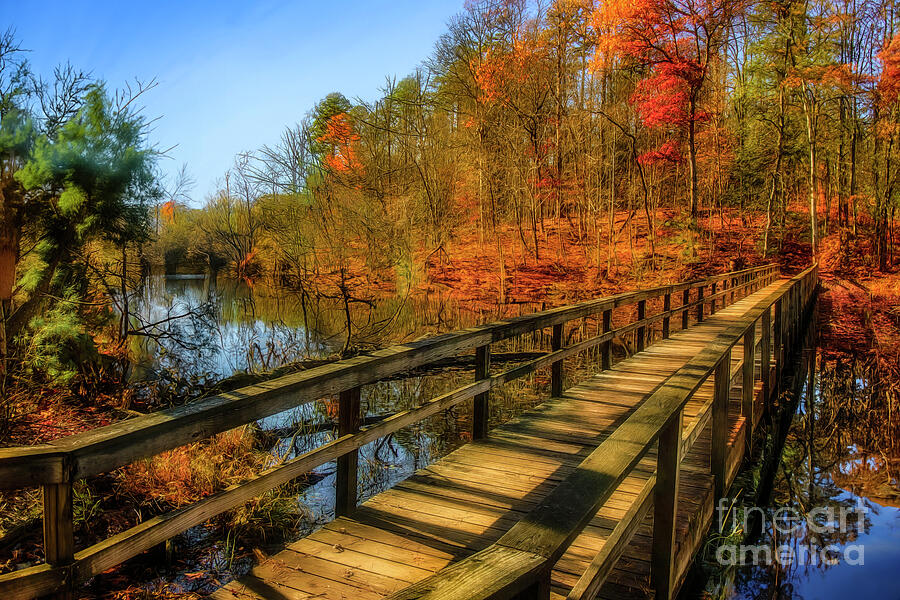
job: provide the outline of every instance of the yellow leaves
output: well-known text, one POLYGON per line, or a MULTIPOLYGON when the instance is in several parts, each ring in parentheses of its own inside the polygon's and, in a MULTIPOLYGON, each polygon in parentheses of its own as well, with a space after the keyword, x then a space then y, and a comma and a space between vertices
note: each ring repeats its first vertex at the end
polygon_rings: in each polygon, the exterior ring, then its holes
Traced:
POLYGON ((888 120, 881 120, 876 123, 875 132, 877 138, 884 140, 888 140, 897 135, 900 130, 900 125, 896 121, 888 120))

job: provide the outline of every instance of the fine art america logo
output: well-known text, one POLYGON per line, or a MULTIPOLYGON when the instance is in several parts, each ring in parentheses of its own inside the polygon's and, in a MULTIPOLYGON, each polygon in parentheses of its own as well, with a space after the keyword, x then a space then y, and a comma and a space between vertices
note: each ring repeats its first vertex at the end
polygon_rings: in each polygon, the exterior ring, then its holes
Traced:
MULTIPOLYGON (((842 541, 855 541, 863 530, 868 509, 858 497, 856 507, 817 506, 805 514, 790 507, 781 507, 770 516, 760 507, 743 507, 743 524, 749 523, 752 517, 758 518, 762 526, 761 531, 772 531, 776 539, 783 538, 791 539, 805 529, 811 540, 820 537, 836 537, 842 541)), ((828 544, 821 547, 811 543, 773 545, 769 544, 752 545, 723 543, 716 550, 716 560, 722 566, 766 565, 778 564, 782 565, 815 566, 844 564, 851 565, 864 565, 864 544, 828 544)), ((727 498, 721 498, 717 506, 718 522, 718 531, 723 534, 728 515, 732 509, 727 498)))

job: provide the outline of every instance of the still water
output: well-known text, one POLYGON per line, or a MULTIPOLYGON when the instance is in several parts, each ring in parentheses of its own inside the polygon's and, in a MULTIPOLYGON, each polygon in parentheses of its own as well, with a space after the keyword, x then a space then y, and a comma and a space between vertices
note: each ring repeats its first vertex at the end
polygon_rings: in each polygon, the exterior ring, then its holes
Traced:
MULTIPOLYGON (((336 299, 316 301, 302 295, 298 290, 264 285, 213 274, 164 275, 154 274, 146 277, 134 307, 133 328, 139 328, 151 335, 134 337, 134 349, 139 365, 134 377, 148 379, 168 370, 187 378, 218 380, 240 372, 265 372, 296 361, 332 356, 343 349, 347 336, 347 323, 342 303, 336 299)), ((354 291, 358 297, 350 303, 350 324, 353 346, 360 349, 374 348, 475 325, 503 317, 542 310, 543 305, 526 303, 498 306, 472 306, 452 300, 445 294, 390 295, 354 291)))
POLYGON ((767 445, 761 452, 772 468, 756 465, 745 469, 731 490, 738 497, 720 534, 711 532, 702 566, 708 579, 702 591, 686 590, 685 597, 748 600, 777 598, 815 600, 846 598, 900 598, 900 428, 897 382, 881 378, 882 370, 863 361, 840 364, 818 356, 807 376, 802 396, 789 404, 784 424, 783 447, 767 445), (734 549, 744 545, 751 549, 741 565, 734 549))

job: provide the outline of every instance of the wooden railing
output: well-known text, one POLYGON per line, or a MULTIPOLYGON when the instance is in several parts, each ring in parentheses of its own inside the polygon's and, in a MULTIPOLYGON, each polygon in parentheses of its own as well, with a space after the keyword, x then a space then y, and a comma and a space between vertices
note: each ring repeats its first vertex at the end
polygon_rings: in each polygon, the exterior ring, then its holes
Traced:
POLYGON ((676 558, 675 524, 681 459, 690 450, 703 428, 712 420, 711 466, 717 499, 724 496, 727 477, 728 402, 733 380, 731 354, 733 346, 743 340, 746 353, 738 375, 743 382, 742 407, 744 415, 752 415, 756 348, 760 349, 763 398, 768 399, 778 384, 788 353, 801 337, 802 316, 809 307, 817 285, 817 266, 813 266, 782 284, 759 301, 674 374, 600 444, 581 464, 529 513, 491 546, 389 597, 393 600, 475 600, 502 598, 550 598, 550 570, 620 484, 654 445, 658 444, 656 474, 649 479, 623 519, 617 525, 601 551, 571 591, 568 598, 594 598, 635 528, 641 523, 652 499, 654 524, 651 558, 651 583, 657 599, 670 599, 675 592, 676 558), (709 377, 714 377, 713 396, 686 432, 683 428, 683 413, 685 405, 709 377), (774 343, 775 379, 771 380, 770 343, 774 343), (757 321, 761 321, 761 341, 757 344, 755 336, 757 321), (774 309, 774 329, 770 319, 774 309))
MULTIPOLYGON (((618 337, 633 333, 637 350, 642 349, 652 328, 661 322, 660 335, 668 338, 673 317, 681 316, 681 328, 687 328, 694 308, 697 319, 777 279, 777 267, 768 265, 699 280, 621 294, 484 325, 389 348, 323 366, 57 440, 41 446, 0 449, 0 490, 42 486, 45 563, 0 576, 0 599, 29 598, 53 593, 65 597, 75 585, 151 548, 184 531, 333 460, 337 460, 336 513, 348 514, 357 506, 357 452, 360 447, 473 397, 473 438, 485 437, 488 429, 489 390, 543 368, 551 368, 551 394, 560 395, 563 388, 563 360, 599 345, 602 369, 612 365, 612 341, 618 337), (73 532, 72 485, 77 479, 90 477, 327 396, 339 395, 339 436, 332 441, 190 505, 156 517, 82 550, 76 551, 73 532), (474 349, 476 358, 475 381, 370 426, 360 428, 360 387, 474 349), (498 374, 490 374, 491 343, 552 327, 550 352, 498 374), (601 334, 563 348, 563 327, 569 321, 599 315, 602 321, 601 334), (612 330, 613 310, 636 305, 636 320, 612 330), (662 310, 647 317, 648 301, 662 300, 662 310), (681 303, 672 309, 673 297, 681 303)), ((540 569, 563 547, 558 540, 548 538, 526 544, 531 550, 541 549, 540 569)), ((510 541, 532 522, 531 517, 511 531, 492 552, 516 552, 510 541)), ((618 440, 636 427, 632 418, 621 429, 618 440)), ((645 440, 647 431, 633 431, 636 440, 645 440)), ((624 474, 635 462, 630 459, 620 465, 624 474)), ((560 493, 570 489, 578 482, 567 482, 560 493)), ((643 455, 630 450, 620 456, 643 455)))

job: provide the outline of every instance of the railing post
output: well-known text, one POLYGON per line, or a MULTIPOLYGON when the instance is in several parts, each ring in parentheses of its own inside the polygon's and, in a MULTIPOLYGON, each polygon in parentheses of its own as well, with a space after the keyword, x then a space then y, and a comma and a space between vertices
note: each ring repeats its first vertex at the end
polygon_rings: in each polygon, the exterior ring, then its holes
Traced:
POLYGON ((536 576, 536 581, 519 593, 513 596, 513 600, 549 600, 551 596, 551 568, 540 571, 536 576))
POLYGON ((654 511, 651 565, 651 584, 656 593, 655 597, 659 600, 668 600, 672 598, 675 580, 675 562, 676 546, 675 531, 678 505, 679 479, 682 445, 682 409, 678 409, 669 419, 662 429, 658 440, 657 461, 657 478, 654 490, 654 511))
POLYGON ((668 339, 670 335, 670 317, 669 313, 671 312, 671 292, 667 292, 664 296, 663 310, 666 314, 663 319, 662 324, 662 339, 668 339))
POLYGON ((718 290, 718 282, 713 282, 711 288, 711 292, 710 294, 711 298, 710 309, 709 314, 712 315, 716 313, 717 303, 716 294, 718 290))
MULTIPOLYGON (((348 516, 356 509, 358 494, 358 479, 357 475, 358 465, 358 450, 353 450, 337 458, 336 485, 336 499, 335 508, 336 516, 348 516)), ((360 422, 360 396, 361 388, 358 386, 339 393, 339 437, 359 432, 360 422)))
POLYGON ((755 361, 755 337, 756 323, 754 322, 744 334, 742 381, 742 413, 745 419, 747 448, 748 452, 752 449, 752 441, 755 422, 754 415, 755 361))
POLYGON ((703 321, 704 311, 704 301, 703 303, 704 295, 704 290, 705 286, 700 286, 698 289, 698 295, 697 318, 697 322, 699 323, 703 321))
MULTIPOLYGON (((473 439, 483 439, 487 437, 489 417, 489 400, 490 392, 486 391, 475 396, 473 404, 473 428, 472 435, 473 439)), ((476 381, 488 378, 490 375, 490 345, 486 344, 476 348, 475 377, 476 381)))
MULTIPOLYGON (((552 363, 551 368, 551 397, 558 397, 562 395, 563 387, 563 364, 561 360, 557 360, 552 363)), ((553 326, 552 331, 551 347, 552 351, 560 350, 562 346, 563 324, 560 323, 553 326)))
MULTIPOLYGON (((74 563, 74 539, 72 497, 72 486, 70 482, 56 484, 47 484, 43 486, 43 529, 45 560, 51 567, 61 567, 74 563)), ((67 577, 63 587, 52 596, 58 600, 67 600, 72 598, 72 581, 67 577)))
POLYGON ((785 354, 785 364, 787 364, 793 348, 793 324, 794 302, 793 293, 794 289, 792 284, 786 295, 786 303, 783 314, 783 326, 784 330, 783 341, 783 346, 785 354))
POLYGON ((771 373, 770 364, 771 342, 771 306, 765 310, 762 317, 760 353, 761 357, 760 363, 761 365, 760 374, 762 382, 763 405, 766 407, 769 401, 771 392, 771 373))
MULTIPOLYGON (((682 325, 681 329, 684 330, 688 328, 689 324, 689 314, 688 309, 685 308, 682 312, 682 325)), ((690 303, 690 288, 688 288, 683 291, 682 298, 682 306, 685 307, 690 303)))
POLYGON ((730 390, 731 349, 724 354, 715 371, 714 394, 712 413, 711 468, 715 483, 715 501, 724 497, 727 480, 728 432, 728 414, 730 390))
MULTIPOLYGON (((645 347, 646 337, 646 327, 642 325, 637 330, 637 334, 636 347, 638 352, 643 351, 645 347)), ((637 318, 639 322, 646 318, 646 300, 640 300, 637 304, 637 318)))
POLYGON ((783 333, 783 297, 775 301, 774 318, 774 338, 773 343, 774 349, 775 371, 774 393, 777 397, 780 389, 782 373, 784 362, 783 333))
MULTIPOLYGON (((603 370, 607 370, 611 368, 611 359, 612 341, 608 340, 603 342, 601 348, 601 367, 603 370)), ((602 314, 602 333, 608 333, 611 331, 611 309, 605 309, 602 314)))
POLYGON ((794 300, 792 316, 792 347, 797 347, 797 345, 801 343, 800 315, 802 314, 802 291, 801 286, 799 283, 794 286, 794 300))
POLYGON ((787 303, 783 315, 783 326, 784 328, 783 343, 785 362, 785 366, 787 365, 794 348, 793 332, 792 330, 794 307, 794 300, 793 295, 794 289, 792 285, 787 294, 787 303))

